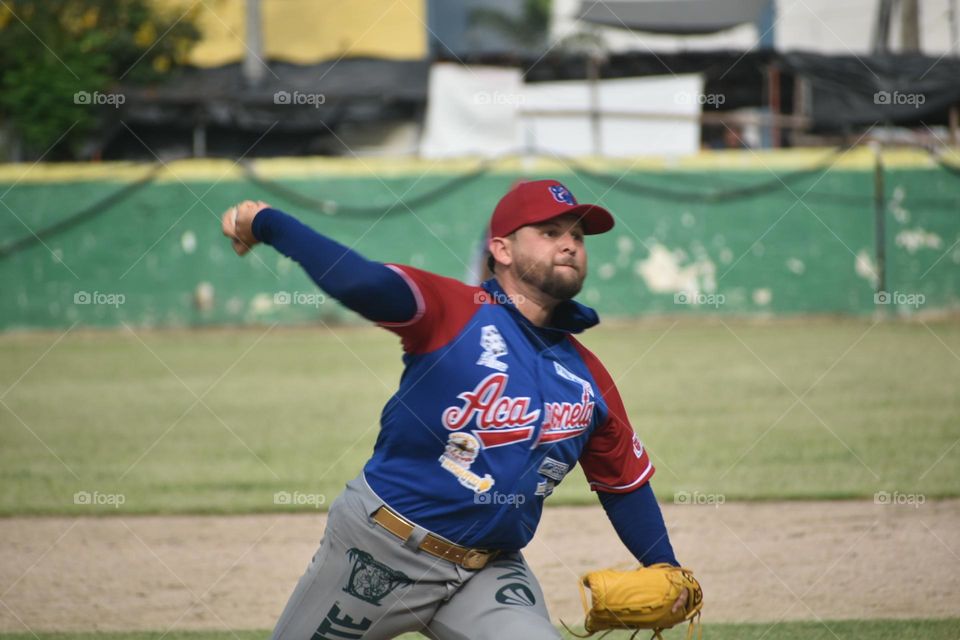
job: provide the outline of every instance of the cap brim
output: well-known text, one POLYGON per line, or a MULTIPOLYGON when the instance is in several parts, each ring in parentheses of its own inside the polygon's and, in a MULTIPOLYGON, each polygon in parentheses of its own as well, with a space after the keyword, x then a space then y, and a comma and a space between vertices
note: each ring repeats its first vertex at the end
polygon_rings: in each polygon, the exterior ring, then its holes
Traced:
POLYGON ((607 209, 600 206, 591 204, 583 204, 572 207, 558 215, 573 215, 577 216, 583 227, 584 234, 589 235, 601 234, 611 230, 614 226, 614 219, 607 209))

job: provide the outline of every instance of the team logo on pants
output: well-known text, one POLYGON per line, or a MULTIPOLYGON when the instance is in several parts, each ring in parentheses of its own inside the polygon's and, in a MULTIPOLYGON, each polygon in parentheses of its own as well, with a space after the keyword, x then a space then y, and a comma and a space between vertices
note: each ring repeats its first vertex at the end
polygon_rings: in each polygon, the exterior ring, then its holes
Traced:
POLYGON ((356 548, 352 548, 347 551, 348 557, 354 562, 347 585, 343 590, 362 600, 379 607, 383 598, 389 594, 400 585, 412 584, 413 580, 401 572, 394 570, 374 559, 372 555, 356 548))

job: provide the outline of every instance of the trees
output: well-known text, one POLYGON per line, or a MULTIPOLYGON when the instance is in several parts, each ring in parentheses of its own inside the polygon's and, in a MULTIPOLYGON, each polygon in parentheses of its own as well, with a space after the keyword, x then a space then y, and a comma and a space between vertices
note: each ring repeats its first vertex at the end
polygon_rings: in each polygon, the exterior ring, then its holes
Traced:
POLYGON ((184 62, 199 33, 194 24, 199 3, 181 4, 176 11, 161 12, 151 0, 5 0, 0 5, 0 121, 20 149, 19 155, 26 158, 62 159, 76 157, 83 142, 109 107, 120 107, 124 100, 122 95, 111 93, 121 82, 127 85, 154 82, 169 74, 184 62))

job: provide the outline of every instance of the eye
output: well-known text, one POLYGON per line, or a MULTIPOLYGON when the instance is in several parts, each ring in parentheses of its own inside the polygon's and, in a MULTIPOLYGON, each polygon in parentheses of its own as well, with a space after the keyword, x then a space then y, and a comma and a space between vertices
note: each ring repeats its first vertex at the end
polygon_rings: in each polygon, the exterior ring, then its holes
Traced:
POLYGON ((542 231, 542 233, 545 237, 552 238, 556 237, 558 235, 555 229, 551 228, 547 228, 542 231))

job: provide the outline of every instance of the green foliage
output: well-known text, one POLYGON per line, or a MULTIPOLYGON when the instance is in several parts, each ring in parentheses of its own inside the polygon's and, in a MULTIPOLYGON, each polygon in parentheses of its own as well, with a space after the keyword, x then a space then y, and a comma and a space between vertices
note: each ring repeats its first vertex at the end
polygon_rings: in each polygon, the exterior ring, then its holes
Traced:
POLYGON ((20 136, 28 157, 39 157, 55 146, 49 157, 60 158, 75 155, 83 139, 97 124, 99 116, 113 111, 111 102, 95 104, 96 100, 82 97, 108 93, 122 83, 130 85, 157 81, 185 62, 186 56, 199 34, 193 23, 197 4, 185 12, 163 13, 157 11, 149 0, 5 0, 0 9, 0 118, 20 136))
POLYGON ((511 44, 521 49, 538 49, 545 45, 548 34, 552 0, 523 0, 521 14, 516 17, 503 11, 485 8, 474 9, 470 14, 470 23, 476 27, 486 27, 504 36, 511 44))

